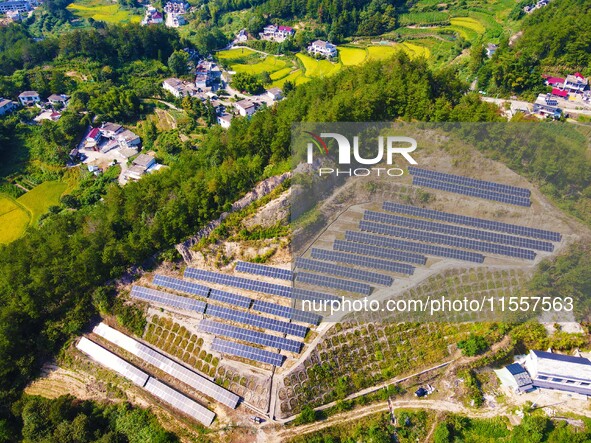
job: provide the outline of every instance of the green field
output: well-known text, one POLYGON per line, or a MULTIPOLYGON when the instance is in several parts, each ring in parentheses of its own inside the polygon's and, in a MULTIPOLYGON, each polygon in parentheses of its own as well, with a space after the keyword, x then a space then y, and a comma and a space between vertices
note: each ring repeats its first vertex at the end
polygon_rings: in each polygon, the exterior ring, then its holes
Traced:
POLYGON ((22 236, 28 225, 30 220, 30 215, 25 209, 18 204, 9 196, 0 194, 0 244, 4 244, 12 242, 22 236))
POLYGON ((367 50, 363 48, 359 48, 349 47, 344 46, 337 49, 338 50, 341 62, 344 66, 352 66, 361 64, 367 57, 367 50))
POLYGON ((67 188, 67 184, 59 181, 48 181, 37 186, 30 191, 18 198, 17 201, 30 212, 32 223, 36 223, 39 219, 40 216, 47 212, 51 206, 59 204, 59 199, 67 188))
POLYGON ((103 0, 81 0, 68 5, 67 8, 75 17, 86 19, 91 18, 97 21, 101 21, 111 23, 138 23, 141 21, 142 17, 138 15, 134 15, 131 11, 121 8, 118 4, 103 0))
POLYGON ((272 74, 279 71, 285 72, 284 76, 292 69, 288 67, 289 62, 283 58, 270 55, 267 56, 245 48, 238 48, 217 52, 217 57, 227 65, 229 65, 230 69, 236 72, 243 72, 256 75, 265 72, 272 74))

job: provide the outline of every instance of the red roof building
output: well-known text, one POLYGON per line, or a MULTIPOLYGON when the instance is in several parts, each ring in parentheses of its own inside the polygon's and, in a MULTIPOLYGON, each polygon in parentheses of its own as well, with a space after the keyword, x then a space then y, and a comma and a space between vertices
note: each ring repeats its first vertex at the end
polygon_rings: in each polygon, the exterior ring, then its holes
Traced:
POLYGON ((568 91, 557 89, 559 88, 553 88, 552 91, 552 95, 564 98, 567 98, 569 94, 568 91))
POLYGON ((547 84, 551 86, 561 86, 564 84, 565 80, 564 78, 549 76, 542 76, 544 77, 547 84))

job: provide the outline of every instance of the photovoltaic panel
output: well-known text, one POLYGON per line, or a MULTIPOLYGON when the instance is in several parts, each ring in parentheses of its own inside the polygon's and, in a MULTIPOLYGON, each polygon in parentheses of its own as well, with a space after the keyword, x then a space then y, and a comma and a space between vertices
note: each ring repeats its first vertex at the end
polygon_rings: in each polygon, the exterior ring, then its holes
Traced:
POLYGON ((561 241, 561 235, 560 233, 495 221, 460 215, 445 212, 422 208, 390 202, 383 202, 383 209, 390 212, 402 214, 406 214, 429 219, 438 220, 495 231, 553 241, 561 241))
POLYGON ((293 340, 246 329, 209 320, 202 320, 199 324, 200 330, 216 335, 228 337, 274 348, 282 349, 296 353, 300 353, 304 343, 293 340))
POLYGON ((412 184, 418 186, 422 186, 454 193, 495 201, 527 207, 531 206, 531 202, 529 198, 505 194, 458 185, 451 183, 446 183, 416 176, 413 176, 413 180, 412 184))
POLYGON ((252 299, 239 295, 216 289, 211 289, 210 295, 209 299, 213 300, 238 306, 245 308, 249 308, 252 302, 252 299))
POLYGON ((255 300, 253 304, 252 309, 257 311, 282 317, 315 325, 318 325, 322 319, 320 315, 310 312, 299 310, 289 306, 285 306, 260 300, 255 300))
POLYGON ((123 349, 198 391, 223 404, 231 408, 236 408, 240 399, 240 397, 204 377, 140 342, 103 323, 101 323, 94 328, 93 332, 123 349))
POLYGON ((484 257, 482 254, 445 247, 400 240, 386 237, 351 231, 345 231, 346 240, 353 242, 365 243, 365 244, 378 246, 382 248, 390 248, 399 249, 421 253, 434 256, 451 258, 478 263, 484 262, 484 257))
POLYGON ((291 297, 291 287, 248 279, 247 278, 232 276, 225 274, 192 268, 186 268, 184 275, 186 277, 239 288, 256 292, 286 297, 291 297))
POLYGON ((534 251, 497 244, 484 242, 465 238, 456 237, 411 229, 371 222, 362 220, 360 223, 360 229, 366 231, 432 243, 436 243, 468 249, 526 259, 533 260, 537 254, 534 251))
POLYGON ((278 367, 282 365, 285 358, 285 356, 280 354, 267 351, 238 343, 228 341, 217 338, 214 338, 212 345, 212 349, 218 352, 237 356, 264 363, 270 364, 278 367))
POLYGON ((150 378, 144 388, 149 392, 174 408, 200 422, 206 426, 210 426, 215 417, 215 413, 207 409, 196 402, 192 399, 159 381, 154 378, 150 378))
POLYGON ((350 264, 373 269, 379 269, 406 274, 413 274, 415 268, 407 264, 393 262, 388 260, 382 260, 368 257, 361 255, 354 255, 341 252, 313 248, 311 252, 312 257, 316 259, 350 264))
POLYGON ((554 249, 553 243, 529 238, 520 237, 494 232, 485 231, 423 220, 416 219, 372 211, 366 211, 364 215, 365 220, 395 225, 434 232, 438 232, 452 235, 505 244, 512 246, 534 249, 550 252, 554 249))
POLYGON ((391 286, 393 282, 392 277, 385 275, 347 267, 312 259, 302 258, 296 258, 296 266, 299 268, 326 274, 329 274, 338 276, 387 286, 391 286))
POLYGON ((264 276, 291 281, 293 277, 293 274, 291 270, 282 269, 256 263, 254 263, 239 261, 236 266, 235 271, 246 273, 264 276))
POLYGON ((375 257, 379 257, 397 261, 412 263, 421 265, 425 265, 426 261, 426 257, 423 255, 397 250, 383 248, 341 240, 335 240, 333 246, 336 251, 343 251, 375 257))
POLYGON ((278 332, 284 333, 304 338, 306 335, 308 328, 297 324, 277 320, 253 314, 222 307, 210 305, 208 304, 206 314, 208 315, 249 325, 278 332))
POLYGON ((131 293, 131 297, 145 301, 158 303, 180 309, 193 311, 199 313, 203 313, 205 308, 205 303, 203 302, 186 297, 183 297, 144 287, 133 285, 131 293))
POLYGON ((140 387, 144 387, 149 378, 148 374, 142 371, 108 350, 86 338, 82 337, 76 346, 81 351, 89 356, 98 363, 118 373, 140 387))
POLYGON ((492 182, 475 179, 467 177, 443 173, 419 168, 412 166, 407 169, 411 175, 428 178, 439 181, 477 188, 502 193, 529 198, 532 192, 526 188, 519 187, 492 182))
POLYGON ((371 291, 371 286, 361 283, 321 275, 302 272, 297 272, 296 277, 297 281, 304 283, 323 286, 366 295, 370 295, 371 291))
POLYGON ((156 285, 175 290, 187 293, 204 297, 208 297, 210 288, 191 282, 184 280, 176 278, 166 276, 162 275, 155 275, 153 282, 156 285))
POLYGON ((292 298, 296 300, 340 300, 340 297, 330 294, 323 293, 294 287, 292 290, 292 298))

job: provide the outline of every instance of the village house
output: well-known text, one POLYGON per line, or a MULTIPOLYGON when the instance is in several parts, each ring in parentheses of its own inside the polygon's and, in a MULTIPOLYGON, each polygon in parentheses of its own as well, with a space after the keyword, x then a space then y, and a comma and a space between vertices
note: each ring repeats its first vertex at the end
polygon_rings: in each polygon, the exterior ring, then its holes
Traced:
POLYGON ((189 83, 176 78, 169 78, 163 81, 162 88, 169 92, 177 98, 181 98, 187 96, 192 96, 196 95, 197 91, 193 85, 189 83))
POLYGON ((48 101, 51 105, 64 107, 66 106, 69 99, 69 96, 68 96, 64 94, 53 94, 48 97, 48 101))
POLYGON ((540 94, 534 103, 533 112, 540 115, 545 117, 549 116, 556 119, 561 117, 563 111, 559 108, 557 99, 550 94, 540 94))
POLYGON ((283 97, 282 90, 278 88, 271 88, 267 90, 266 93, 273 101, 277 101, 282 99, 283 97))
POLYGON ((18 98, 22 105, 25 106, 30 106, 39 103, 41 100, 39 95, 38 92, 34 91, 25 91, 20 94, 19 94, 18 98))
POLYGON ((247 99, 245 99, 235 103, 235 106, 241 116, 249 116, 253 115, 256 111, 256 104, 247 99))
POLYGON ((567 90, 573 93, 582 93, 588 86, 588 79, 583 76, 578 72, 574 73, 576 74, 571 75, 567 75, 563 87, 563 89, 567 90))
POLYGON ((152 155, 144 154, 139 154, 136 158, 132 160, 132 165, 127 169, 126 174, 126 178, 134 180, 138 180, 145 174, 154 170, 158 170, 160 166, 152 155))
POLYGON ((260 38, 266 40, 273 40, 277 42, 281 42, 288 38, 294 37, 295 32, 292 27, 287 26, 271 24, 263 28, 263 32, 259 33, 260 38))
POLYGON ((230 114, 223 114, 219 116, 218 115, 217 119, 218 125, 219 123, 222 128, 227 129, 230 127, 233 116, 230 114))
POLYGON ((33 6, 37 5, 37 2, 31 2, 27 0, 16 0, 10 1, 0 2, 0 14, 6 14, 11 11, 27 12, 33 9, 33 6))
POLYGON ((247 41, 248 39, 248 35, 246 29, 241 29, 237 35, 235 41, 239 43, 242 43, 247 41))
POLYGON ((48 109, 43 111, 33 119, 36 123, 40 123, 45 120, 48 121, 54 121, 54 122, 60 119, 61 117, 61 113, 57 112, 52 109, 48 109))
POLYGON ((116 123, 106 122, 101 125, 100 130, 101 133, 103 137, 112 139, 123 130, 122 126, 116 123))
POLYGON ((337 56, 337 46, 329 42, 320 40, 313 41, 307 49, 310 54, 316 55, 318 54, 325 57, 329 58, 337 56))
POLYGON ((565 80, 564 78, 551 76, 543 75, 544 80, 546 85, 556 88, 562 88, 564 84, 565 80))
POLYGON ((161 24, 164 20, 163 14, 158 11, 151 5, 147 7, 144 18, 141 23, 141 25, 161 24))
POLYGON ((16 109, 18 105, 16 102, 0 97, 0 116, 3 116, 11 112, 16 109))

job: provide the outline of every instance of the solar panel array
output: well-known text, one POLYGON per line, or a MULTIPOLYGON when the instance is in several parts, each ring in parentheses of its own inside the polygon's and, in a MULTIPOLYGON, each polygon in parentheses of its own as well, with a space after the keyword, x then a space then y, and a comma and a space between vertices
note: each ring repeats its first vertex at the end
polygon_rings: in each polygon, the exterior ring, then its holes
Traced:
POLYGON ((485 190, 481 190, 474 188, 459 185, 451 183, 447 183, 417 176, 413 176, 413 184, 419 186, 423 186, 435 189, 446 191, 479 198, 527 207, 531 206, 531 201, 527 198, 485 190))
MULTIPOLYGON (((351 252, 352 253, 376 257, 386 258, 392 260, 418 264, 421 265, 425 265, 426 261, 426 257, 422 255, 403 251, 382 248, 341 240, 335 240, 332 247, 337 251, 351 252)), ((314 250, 312 252, 314 255, 314 250)))
POLYGON ((264 276, 285 280, 292 281, 293 277, 293 274, 291 270, 282 269, 255 263, 239 261, 236 266, 235 270, 240 272, 264 276))
POLYGON ((371 291, 371 286, 367 285, 367 284, 329 277, 316 274, 312 274, 303 272, 297 272, 296 277, 297 281, 314 285, 318 285, 365 295, 370 295, 371 291))
POLYGON ((212 300, 230 304, 248 309, 252 303, 252 299, 239 295, 216 289, 211 289, 210 296, 209 298, 212 300))
POLYGON ((414 273, 414 267, 407 264, 398 263, 387 260, 382 260, 358 255, 354 255, 341 252, 313 248, 311 252, 311 256, 316 259, 350 264, 373 269, 379 269, 406 274, 410 275, 414 273))
POLYGON ((244 312, 218 306, 208 305, 206 313, 208 315, 249 325, 305 338, 308 328, 297 324, 285 322, 244 312))
POLYGON ((300 310, 291 307, 268 302, 260 300, 255 300, 251 309, 258 311, 282 317, 311 324, 316 325, 322 320, 322 316, 314 313, 300 310))
POLYGON ((496 254, 533 260, 537 254, 534 251, 497 244, 439 234, 377 223, 362 220, 360 223, 361 230, 416 240, 442 244, 496 254))
POLYGON ((265 346, 282 349, 292 352, 297 353, 301 352, 303 343, 282 337, 267 334, 217 322, 209 320, 202 320, 199 324, 200 329, 205 332, 217 335, 224 336, 265 346))
POLYGON ((321 273, 334 275, 338 276, 387 286, 391 286, 393 282, 392 277, 385 275, 366 271, 328 263, 322 261, 304 258, 295 259, 297 268, 305 269, 321 273))
POLYGON ((227 390, 204 377, 138 341, 103 323, 101 323, 94 328, 93 332, 146 362, 179 380, 189 386, 219 402, 231 408, 236 408, 240 399, 239 396, 227 390))
POLYGON ((257 292, 286 297, 291 297, 291 287, 258 281, 240 277, 232 276, 225 274, 192 268, 187 268, 183 276, 187 277, 238 288, 257 292))
POLYGON ((278 367, 282 365, 285 358, 285 356, 280 354, 267 351, 238 343, 228 341, 217 338, 214 338, 212 345, 212 350, 223 353, 237 356, 264 363, 270 364, 278 367))
POLYGON ((99 345, 84 337, 82 337, 76 346, 79 350, 90 356, 94 360, 98 363, 118 373, 140 387, 144 387, 149 377, 149 375, 124 360, 118 356, 99 345))
POLYGON ((495 231, 541 239, 552 241, 561 241, 561 233, 511 224, 454 214, 428 209, 420 208, 412 206, 389 202, 383 202, 383 209, 391 212, 412 215, 420 217, 443 221, 495 231))
POLYGON ((346 231, 345 236, 348 241, 363 243, 378 246, 384 248, 402 249, 434 256, 458 259, 477 263, 481 263, 485 260, 482 254, 450 248, 401 240, 359 232, 350 231, 346 231))
POLYGON ((205 309, 205 303, 200 301, 185 297, 179 296, 156 290, 144 287, 133 285, 131 293, 131 297, 150 302, 154 302, 170 306, 175 308, 193 311, 199 313, 203 313, 205 309))
POLYGON ((535 239, 520 237, 493 232, 485 231, 422 220, 371 211, 366 211, 364 215, 364 220, 373 221, 424 230, 471 238, 505 244, 517 247, 530 248, 549 252, 553 251, 554 247, 552 243, 535 239))
POLYGON ((210 288, 191 282, 184 280, 170 277, 162 275, 155 275, 153 282, 156 285, 183 292, 204 297, 208 297, 210 288))
POLYGON ((428 178, 449 183, 489 190, 491 191, 525 197, 530 197, 531 193, 529 189, 475 179, 467 177, 443 173, 419 168, 412 166, 407 169, 413 175, 428 178))
POLYGON ((215 414, 185 395, 173 389, 161 382, 151 377, 145 387, 146 390, 166 403, 200 422, 206 426, 210 426, 215 417, 215 414))

